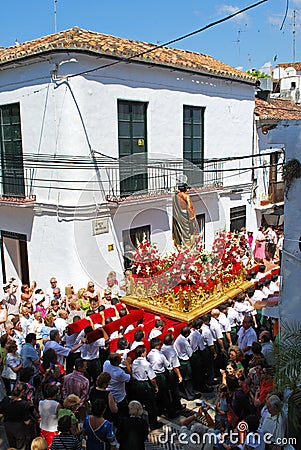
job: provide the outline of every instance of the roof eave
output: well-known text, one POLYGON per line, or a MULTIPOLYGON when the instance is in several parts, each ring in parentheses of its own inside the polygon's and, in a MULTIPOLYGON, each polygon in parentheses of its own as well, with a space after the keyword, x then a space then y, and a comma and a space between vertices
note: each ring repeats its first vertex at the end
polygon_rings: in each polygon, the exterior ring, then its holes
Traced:
POLYGON ((127 63, 135 63, 166 68, 183 72, 196 74, 221 79, 238 82, 254 86, 256 85, 257 80, 253 78, 249 79, 238 75, 225 74, 219 73, 213 69, 206 70, 205 68, 198 69, 185 67, 169 63, 158 62, 153 60, 143 60, 136 58, 134 58, 129 61, 128 57, 124 57, 103 52, 97 52, 90 49, 76 47, 72 48, 61 47, 63 48, 57 47, 41 52, 31 53, 31 54, 22 56, 2 62, 0 60, 0 68, 15 64, 19 62, 23 62, 29 59, 32 59, 37 57, 42 58, 43 56, 47 56, 54 53, 83 53, 104 58, 112 59, 126 62, 127 63))

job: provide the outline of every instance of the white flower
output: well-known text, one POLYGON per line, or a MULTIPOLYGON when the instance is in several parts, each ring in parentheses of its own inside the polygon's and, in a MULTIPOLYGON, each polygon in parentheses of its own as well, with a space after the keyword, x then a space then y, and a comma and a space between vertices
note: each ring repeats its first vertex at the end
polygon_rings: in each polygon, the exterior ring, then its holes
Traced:
POLYGON ((136 268, 137 275, 141 270, 141 265, 138 265, 137 270, 136 268))

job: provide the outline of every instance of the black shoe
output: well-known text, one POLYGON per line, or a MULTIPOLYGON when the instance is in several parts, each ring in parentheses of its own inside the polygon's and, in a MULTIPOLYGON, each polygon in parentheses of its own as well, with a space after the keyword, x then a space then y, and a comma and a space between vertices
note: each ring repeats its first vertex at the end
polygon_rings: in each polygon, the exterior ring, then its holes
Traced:
POLYGON ((152 424, 150 426, 150 430, 152 430, 152 431, 163 427, 164 425, 164 423, 160 422, 156 422, 158 423, 152 424))

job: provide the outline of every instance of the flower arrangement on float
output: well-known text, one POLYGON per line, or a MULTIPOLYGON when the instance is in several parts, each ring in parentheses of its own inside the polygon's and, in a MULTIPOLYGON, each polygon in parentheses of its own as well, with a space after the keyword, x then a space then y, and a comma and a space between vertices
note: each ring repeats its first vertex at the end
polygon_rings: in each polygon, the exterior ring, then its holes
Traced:
POLYGON ((215 289, 219 291, 225 286, 229 285, 243 270, 243 266, 238 257, 239 242, 237 237, 231 232, 221 231, 216 234, 210 253, 204 250, 202 238, 197 234, 194 246, 189 248, 185 247, 176 248, 173 252, 164 256, 160 255, 157 245, 152 243, 146 239, 139 243, 137 248, 132 255, 132 267, 134 275, 135 284, 144 288, 146 297, 151 291, 153 295, 160 295, 170 291, 176 294, 181 291, 191 291, 195 293, 212 293, 215 289))

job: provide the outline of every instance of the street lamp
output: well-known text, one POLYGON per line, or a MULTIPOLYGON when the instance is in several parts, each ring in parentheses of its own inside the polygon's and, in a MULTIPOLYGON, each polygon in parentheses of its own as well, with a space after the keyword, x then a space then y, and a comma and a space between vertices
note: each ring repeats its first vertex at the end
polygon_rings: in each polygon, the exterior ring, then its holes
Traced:
POLYGON ((272 209, 265 213, 263 216, 267 224, 273 226, 278 227, 283 225, 284 219, 284 212, 283 208, 276 205, 274 205, 272 209))

